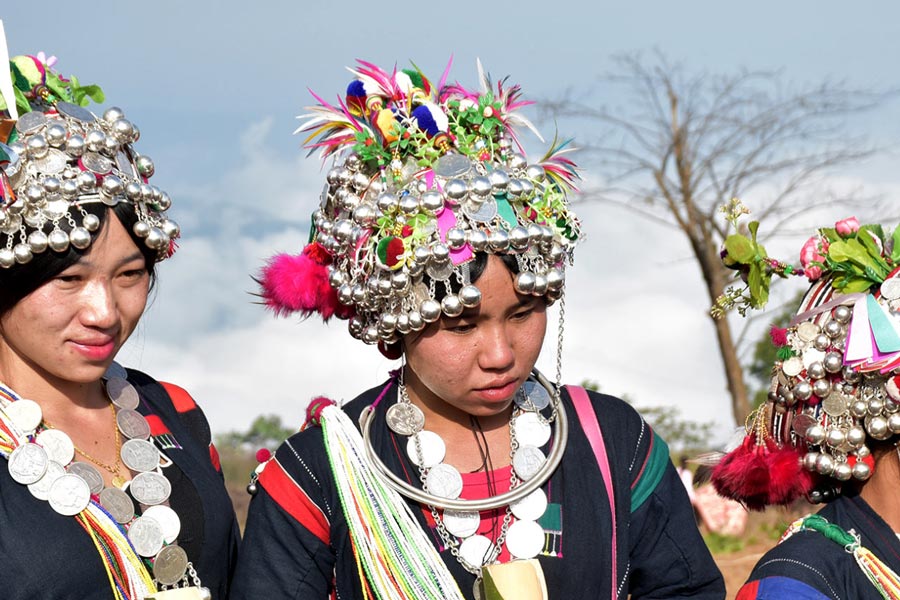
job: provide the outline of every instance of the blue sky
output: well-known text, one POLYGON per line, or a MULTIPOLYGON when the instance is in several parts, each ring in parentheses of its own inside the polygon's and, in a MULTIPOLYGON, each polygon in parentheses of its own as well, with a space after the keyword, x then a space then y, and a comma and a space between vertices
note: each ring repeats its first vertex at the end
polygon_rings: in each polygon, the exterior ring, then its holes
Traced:
MULTIPOLYGON (((183 245, 174 260, 163 263, 157 296, 136 336, 122 354, 122 362, 186 386, 204 406, 216 431, 245 427, 258 413, 277 413, 290 423, 299 423, 308 398, 321 394, 347 399, 379 381, 391 364, 345 334, 341 323, 277 321, 252 304, 250 275, 276 250, 299 251, 323 178, 317 158, 304 159, 294 119, 311 101, 307 87, 333 99, 350 81, 344 68, 360 57, 386 66, 411 60, 437 78, 452 54, 456 79, 474 86, 476 56, 494 76, 508 75, 536 100, 594 86, 616 53, 657 50, 696 69, 730 74, 740 68, 782 70, 787 81, 843 80, 859 86, 899 87, 900 7, 896 3, 782 2, 467 2, 402 4, 299 2, 170 1, 128 3, 105 0, 89 4, 15 2, 1 8, 11 54, 45 52, 59 57, 58 70, 104 87, 108 105, 119 105, 143 131, 138 150, 153 157, 158 169, 153 181, 176 199, 171 214, 183 227, 183 245)), ((594 379, 610 393, 629 393, 640 405, 675 403, 692 419, 729 413, 711 328, 704 315, 707 302, 685 246, 676 235, 605 207, 583 203, 580 209, 589 237, 571 274, 565 370, 567 380, 594 379), (603 257, 609 244, 631 245, 633 252, 614 260, 603 257)), ((838 175, 888 197, 900 187, 897 165, 900 136, 900 102, 851 123, 855 130, 892 149, 878 160, 838 175)), ((596 88, 596 100, 615 107, 622 99, 607 96, 596 88)), ((550 371, 553 348, 547 348, 541 364, 550 371)), ((561 122, 562 133, 586 137, 591 131, 567 131, 561 122)))

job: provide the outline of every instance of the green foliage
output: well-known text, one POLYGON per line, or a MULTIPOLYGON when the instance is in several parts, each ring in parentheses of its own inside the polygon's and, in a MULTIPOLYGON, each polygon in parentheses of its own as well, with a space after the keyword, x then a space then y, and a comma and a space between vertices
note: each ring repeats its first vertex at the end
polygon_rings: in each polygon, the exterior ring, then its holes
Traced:
POLYGON ((714 555, 732 553, 737 552, 743 549, 747 543, 747 539, 740 537, 720 534, 713 532, 707 532, 703 537, 710 552, 714 555))
MULTIPOLYGON (((627 394, 622 396, 623 400, 634 406, 650 425, 667 443, 672 453, 692 453, 704 451, 709 449, 712 441, 714 422, 701 422, 684 419, 679 409, 673 406, 637 406, 627 394)), ((591 380, 584 380, 581 384, 583 388, 593 391, 600 391, 600 386, 598 382, 591 380)))
POLYGON ((283 426, 280 417, 273 415, 261 415, 254 420, 249 429, 245 432, 234 431, 218 435, 216 439, 217 446, 221 448, 228 448, 239 449, 243 447, 248 447, 254 451, 263 447, 273 450, 297 430, 297 429, 283 426))

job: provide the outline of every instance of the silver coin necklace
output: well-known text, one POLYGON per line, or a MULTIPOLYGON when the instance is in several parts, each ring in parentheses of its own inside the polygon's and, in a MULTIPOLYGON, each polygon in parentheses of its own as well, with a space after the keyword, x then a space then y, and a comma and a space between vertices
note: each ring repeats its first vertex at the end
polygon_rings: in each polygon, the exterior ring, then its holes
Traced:
POLYGON ((76 516, 95 501, 127 533, 127 537, 137 554, 142 557, 159 591, 193 586, 199 599, 211 598, 209 591, 201 586, 199 577, 183 549, 176 543, 181 527, 180 517, 167 504, 172 485, 162 473, 162 467, 172 464, 152 442, 150 426, 145 417, 137 411, 140 400, 137 390, 127 379, 127 371, 114 362, 102 379, 116 421, 115 440, 119 453, 114 464, 106 464, 78 449, 66 433, 48 425, 39 403, 20 397, 0 382, 0 423, 8 430, 18 432, 21 443, 12 448, 8 456, 8 471, 14 480, 26 486, 35 498, 48 502, 57 513, 67 516, 76 516), (100 472, 89 462, 75 460, 75 451, 113 475, 113 485, 107 487, 100 472), (135 474, 128 482, 121 470, 122 464, 135 474), (141 515, 136 517, 135 500, 144 507, 141 515))
MULTIPOLYGON (((545 512, 548 502, 545 492, 539 487, 525 497, 505 507, 498 536, 494 541, 478 532, 482 519, 479 511, 445 509, 440 512, 436 506, 429 506, 437 530, 444 544, 460 564, 476 577, 476 592, 480 585, 482 568, 497 561, 504 545, 512 558, 525 560, 536 557, 544 547, 545 535, 543 529, 537 522, 545 512)), ((423 490, 441 498, 457 499, 463 491, 463 478, 456 468, 443 462, 446 454, 446 444, 439 435, 424 428, 425 418, 421 410, 410 401, 406 387, 402 381, 398 384, 398 401, 386 410, 386 420, 390 429, 399 435, 407 436, 407 456, 418 467, 423 490)), ((550 439, 551 425, 537 411, 550 403, 536 389, 532 400, 528 394, 535 386, 524 386, 517 394, 509 425, 511 459, 510 490, 537 474, 546 459, 541 447, 550 439)))

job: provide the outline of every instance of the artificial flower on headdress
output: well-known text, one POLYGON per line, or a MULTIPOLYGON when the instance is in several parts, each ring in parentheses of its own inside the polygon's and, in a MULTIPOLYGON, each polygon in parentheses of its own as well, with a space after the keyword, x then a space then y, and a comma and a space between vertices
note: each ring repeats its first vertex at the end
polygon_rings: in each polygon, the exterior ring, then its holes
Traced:
MULTIPOLYGON (((66 78, 50 68, 56 63, 55 56, 52 60, 41 59, 42 52, 36 56, 24 55, 12 57, 9 64, 15 97, 15 103, 19 114, 27 113, 40 106, 49 106, 60 100, 87 107, 91 101, 101 103, 105 99, 101 88, 96 85, 81 85, 73 74, 66 78)), ((5 100, 0 94, 0 111, 4 111, 8 108, 5 100)))
POLYGON ((563 284, 563 270, 581 233, 579 222, 568 206, 567 194, 572 193, 578 174, 570 158, 571 142, 555 140, 541 160, 531 163, 524 156, 516 127, 535 128, 519 111, 530 103, 521 99, 521 89, 502 80, 495 85, 479 66, 480 88, 472 89, 448 81, 450 65, 435 83, 417 68, 387 71, 360 60, 344 95, 332 104, 313 94, 319 105, 310 108, 297 132, 306 133, 305 147, 335 161, 318 209, 314 214, 311 242, 325 250, 318 261, 292 261, 278 257, 262 272, 263 299, 276 313, 295 312, 350 317, 351 334, 368 342, 390 341, 445 314, 455 316, 479 301, 480 294, 468 279, 467 264, 477 252, 515 253, 521 269, 516 281, 518 291, 558 298, 563 284), (327 279, 337 294, 307 294, 300 289, 305 278, 312 282, 327 279), (439 298, 433 284, 439 281, 462 291, 439 298), (302 273, 275 268, 287 264, 304 267, 302 273))
MULTIPOLYGON (((806 275, 812 283, 788 328, 772 328, 770 335, 777 352, 768 399, 748 420, 745 442, 722 459, 714 470, 713 481, 720 493, 754 508, 790 502, 804 494, 813 501, 827 500, 848 480, 865 481, 875 468, 868 442, 884 440, 900 432, 900 392, 896 392, 900 368, 900 225, 889 236, 881 225, 860 225, 856 217, 847 217, 829 228, 822 228, 804 243, 799 256, 802 269, 769 258, 756 240, 758 223, 750 223, 750 238, 737 233, 727 238, 723 255, 726 265, 737 268, 747 283, 744 291, 729 290, 717 303, 713 313, 721 316, 729 306, 761 308, 767 299, 769 282, 773 276, 806 275)), ((735 219, 746 211, 736 209, 730 219, 737 230, 735 219)))

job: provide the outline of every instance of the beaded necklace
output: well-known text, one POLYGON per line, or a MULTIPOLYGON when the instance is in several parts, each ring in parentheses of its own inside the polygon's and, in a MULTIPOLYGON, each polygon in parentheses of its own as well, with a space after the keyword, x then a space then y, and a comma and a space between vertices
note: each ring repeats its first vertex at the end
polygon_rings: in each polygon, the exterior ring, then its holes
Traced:
POLYGON ((171 484, 161 472, 161 467, 170 463, 150 441, 150 428, 145 418, 135 410, 140 402, 137 390, 126 380, 127 372, 115 362, 102 380, 116 421, 116 444, 120 454, 112 468, 79 450, 82 456, 116 475, 113 487, 105 487, 102 475, 90 464, 74 460, 76 449, 70 437, 63 431, 49 426, 38 403, 20 397, 0 382, 0 455, 7 459, 10 476, 19 483, 25 485, 37 499, 47 501, 58 514, 73 516, 91 538, 100 556, 116 600, 140 600, 170 588, 192 589, 194 598, 205 599, 212 597, 207 589, 201 587, 199 578, 183 549, 174 543, 180 530, 180 518, 166 503, 171 492, 171 484), (119 470, 120 462, 136 474, 131 481, 125 481, 119 470), (136 516, 132 497, 145 508, 141 516, 136 516), (120 433, 129 439, 122 445, 120 433))

